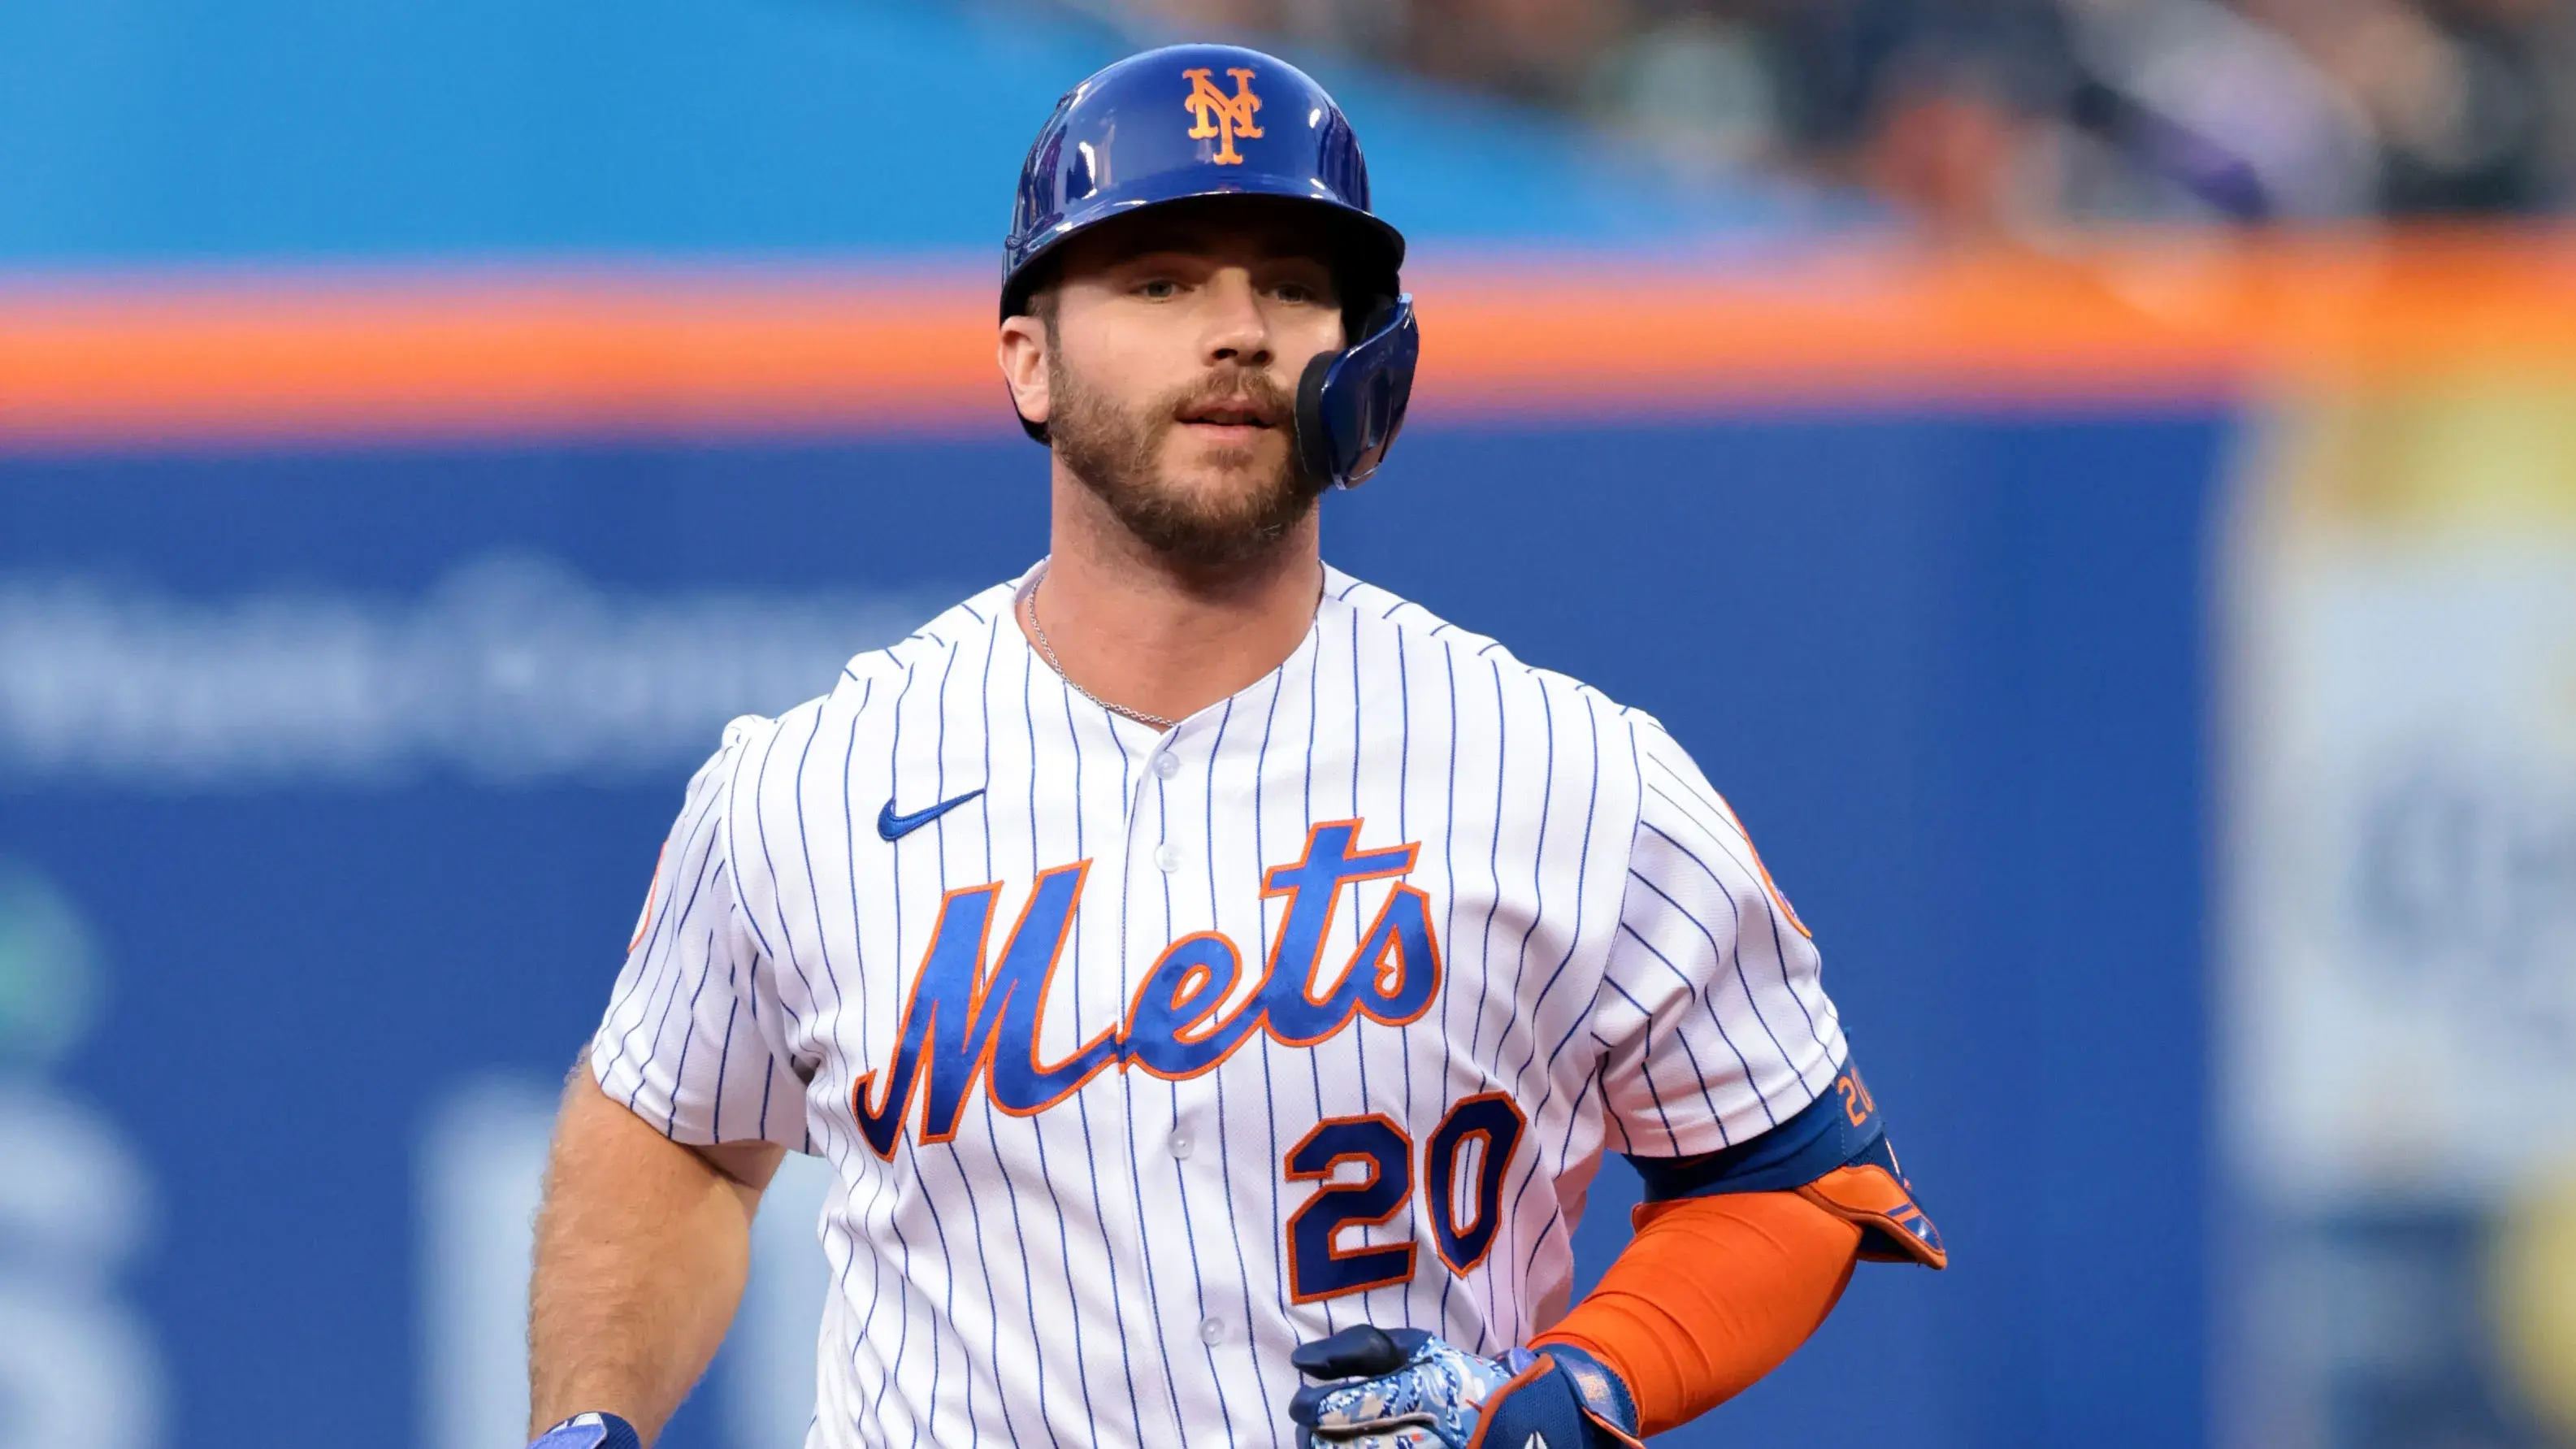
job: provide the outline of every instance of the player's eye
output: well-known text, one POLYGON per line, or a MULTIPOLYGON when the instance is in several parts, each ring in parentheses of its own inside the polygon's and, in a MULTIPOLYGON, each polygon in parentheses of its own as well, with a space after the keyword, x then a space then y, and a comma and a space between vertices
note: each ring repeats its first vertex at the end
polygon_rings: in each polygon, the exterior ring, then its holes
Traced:
POLYGON ((1136 295, 1151 300, 1167 300, 1178 295, 1180 290, 1179 284, 1174 280, 1166 277, 1155 277, 1139 282, 1134 289, 1136 295))
POLYGON ((1273 287, 1273 294, 1278 300, 1294 305, 1321 305, 1325 299, 1321 289, 1308 283, 1296 281, 1284 281, 1273 287))

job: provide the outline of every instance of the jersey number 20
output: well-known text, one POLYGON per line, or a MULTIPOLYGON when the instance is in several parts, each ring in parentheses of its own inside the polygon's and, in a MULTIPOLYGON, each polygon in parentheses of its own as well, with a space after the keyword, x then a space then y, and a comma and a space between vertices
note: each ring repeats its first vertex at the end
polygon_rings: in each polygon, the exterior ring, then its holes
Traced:
MULTIPOLYGON (((1405 1212, 1414 1188, 1413 1144, 1399 1125, 1382 1114, 1324 1119, 1289 1151, 1282 1166, 1287 1179, 1323 1184, 1287 1218, 1287 1262, 1292 1300, 1303 1304, 1411 1280, 1417 1247, 1413 1242, 1344 1248, 1335 1241, 1343 1229, 1385 1224, 1405 1212), (1335 1181, 1345 1163, 1359 1163, 1366 1175, 1351 1181, 1335 1181)), ((1485 1093, 1463 1099, 1450 1108, 1423 1148, 1422 1179, 1431 1193, 1428 1212, 1439 1257, 1452 1273, 1464 1276, 1485 1259, 1499 1231, 1502 1184, 1526 1121, 1517 1106, 1503 1093, 1485 1093), (1460 1161, 1470 1140, 1477 1142, 1472 1185, 1459 1182, 1460 1161), (1472 1189, 1461 1222, 1461 1187, 1472 1189)))

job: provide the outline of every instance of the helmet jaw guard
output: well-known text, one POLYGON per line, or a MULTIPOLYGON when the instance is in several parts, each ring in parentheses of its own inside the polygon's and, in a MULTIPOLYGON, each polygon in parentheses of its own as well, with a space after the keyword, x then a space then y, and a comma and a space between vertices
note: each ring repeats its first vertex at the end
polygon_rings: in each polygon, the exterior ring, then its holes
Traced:
POLYGON ((1419 351, 1419 332, 1410 295, 1399 294, 1379 308, 1355 346, 1314 357, 1301 376, 1295 411, 1295 446, 1301 464, 1312 478, 1335 488, 1356 488, 1375 473, 1404 422, 1419 351))

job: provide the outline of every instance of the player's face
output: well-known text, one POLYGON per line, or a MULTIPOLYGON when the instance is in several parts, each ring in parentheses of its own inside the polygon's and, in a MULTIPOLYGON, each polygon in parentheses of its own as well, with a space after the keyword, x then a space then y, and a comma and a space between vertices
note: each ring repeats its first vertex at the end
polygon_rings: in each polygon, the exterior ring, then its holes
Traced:
POLYGON ((1324 231, 1289 210, 1236 205, 1145 218, 1080 239, 1064 262, 1045 348, 1046 419, 1054 447, 1065 464, 1142 542, 1187 564, 1221 566, 1257 554, 1304 520, 1319 490, 1298 465, 1292 444, 1296 385, 1311 358, 1343 345, 1343 323, 1324 231))

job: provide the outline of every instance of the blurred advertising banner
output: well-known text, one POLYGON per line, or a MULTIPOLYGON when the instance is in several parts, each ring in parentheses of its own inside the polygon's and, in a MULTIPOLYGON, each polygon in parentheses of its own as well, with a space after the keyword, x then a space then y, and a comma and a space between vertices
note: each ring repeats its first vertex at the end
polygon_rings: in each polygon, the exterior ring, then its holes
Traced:
POLYGON ((416 598, 278 585, 217 599, 187 599, 146 583, 76 574, 0 574, 0 770, 32 779, 81 780, 163 790, 246 790, 295 785, 382 785, 442 772, 503 784, 567 777, 607 782, 693 766, 731 714, 796 703, 868 640, 891 643, 939 605, 930 597, 605 592, 545 555, 499 552, 463 559, 416 598))
POLYGON ((2563 370, 2489 365, 2283 403, 2268 410, 2244 465, 2226 603, 2232 652, 2226 723, 2225 1117, 2247 1214, 2232 1278, 2245 1349, 2231 1394, 2236 1444, 2370 1449, 2576 1443, 2576 379, 2563 370))

